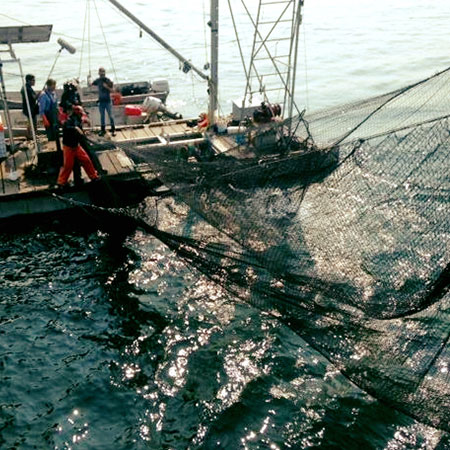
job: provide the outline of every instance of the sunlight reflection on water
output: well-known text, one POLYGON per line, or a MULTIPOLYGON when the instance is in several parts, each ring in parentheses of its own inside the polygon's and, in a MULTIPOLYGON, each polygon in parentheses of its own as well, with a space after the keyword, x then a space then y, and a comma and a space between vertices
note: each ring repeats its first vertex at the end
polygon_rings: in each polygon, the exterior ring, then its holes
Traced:
MULTIPOLYGON (((42 232, 4 240, 0 309, 0 376, 1 410, 0 446, 51 448, 187 448, 316 448, 326 444, 333 448, 435 449, 443 433, 413 421, 380 404, 354 387, 331 365, 276 319, 274 310, 266 314, 236 302, 222 288, 186 266, 171 250, 139 230, 124 245, 133 252, 123 259, 103 249, 105 234, 67 235, 42 232)), ((416 0, 366 2, 319 0, 305 2, 302 66, 297 94, 301 104, 315 109, 389 91, 412 82, 448 65, 448 32, 449 12, 447 0, 429 2, 425 7, 416 0)), ((147 39, 140 39, 135 28, 126 28, 120 15, 104 12, 104 27, 111 44, 118 80, 169 78, 171 88, 169 104, 192 116, 206 106, 204 84, 178 70, 178 64, 147 39)), ((42 85, 58 50, 54 41, 61 35, 70 41, 80 34, 83 8, 61 7, 61 1, 35 2, 20 0, 2 4, 2 26, 6 15, 24 22, 41 23, 56 19, 51 43, 16 47, 25 72, 34 72, 42 85)), ((203 3, 195 1, 183 9, 179 23, 172 12, 181 10, 180 3, 170 1, 162 8, 149 7, 147 2, 132 0, 126 5, 158 29, 170 32, 171 43, 201 65, 206 57, 203 45, 203 3)), ((230 100, 241 95, 242 76, 235 50, 221 49, 221 95, 224 111, 230 110, 230 100)), ((54 73, 59 83, 78 74, 80 43, 76 38, 77 55, 62 54, 54 73)), ((98 30, 93 38, 92 73, 100 63, 110 65, 98 30)), ((174 204, 174 213, 163 226, 174 230, 185 218, 185 207, 174 204)), ((17 70, 8 66, 5 73, 7 87, 18 87, 17 70)), ((223 43, 231 41, 229 22, 221 26, 223 43)), ((364 358, 364 348, 354 348, 353 359, 364 358)), ((442 377, 448 376, 448 363, 438 366, 442 377)), ((207 236, 208 230, 194 228, 193 233, 207 236)), ((254 274, 249 269, 246 280, 254 282, 254 274)), ((281 283, 274 278, 272 287, 282 289, 281 283)), ((88 70, 85 57, 82 75, 84 79, 88 70)), ((324 242, 330 237, 324 224, 324 242)), ((363 285, 368 274, 360 274, 363 285)))

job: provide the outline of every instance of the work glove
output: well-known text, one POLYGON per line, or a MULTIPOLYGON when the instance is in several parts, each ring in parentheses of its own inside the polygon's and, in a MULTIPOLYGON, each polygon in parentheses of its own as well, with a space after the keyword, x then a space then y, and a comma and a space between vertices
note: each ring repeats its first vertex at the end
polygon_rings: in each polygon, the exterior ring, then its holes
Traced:
POLYGON ((43 123, 45 128, 49 128, 51 125, 49 121, 46 116, 47 115, 43 115, 42 117, 43 123))

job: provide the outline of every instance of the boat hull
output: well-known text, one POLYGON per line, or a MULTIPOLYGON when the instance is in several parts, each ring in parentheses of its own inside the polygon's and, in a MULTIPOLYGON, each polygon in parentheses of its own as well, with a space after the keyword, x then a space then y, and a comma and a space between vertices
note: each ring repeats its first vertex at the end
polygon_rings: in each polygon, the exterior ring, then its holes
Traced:
MULTIPOLYGON (((149 88, 149 83, 142 82, 129 85, 122 84, 122 90, 128 94, 122 96, 120 104, 114 105, 112 109, 115 122, 117 126, 141 123, 144 119, 146 115, 138 116, 130 116, 126 114, 126 105, 142 104, 147 97, 151 96, 159 99, 164 105, 169 94, 169 90, 153 90, 149 88), (126 86, 135 86, 134 90, 128 87, 126 86)), ((27 118, 22 111, 22 101, 20 92, 16 91, 10 91, 6 96, 14 135, 25 135, 27 126, 27 118)), ((100 114, 98 106, 98 95, 96 87, 84 87, 82 90, 82 98, 83 106, 89 117, 91 127, 101 127, 100 114)), ((43 124, 38 119, 38 127, 43 131, 43 124)), ((62 90, 56 90, 59 100, 62 94, 62 90)), ((0 110, 4 108, 0 101, 0 110)))
POLYGON ((96 181, 89 181, 84 171, 81 172, 81 184, 70 186, 62 190, 56 188, 55 184, 60 163, 57 151, 49 143, 37 155, 31 146, 26 152, 20 151, 1 163, 0 194, 0 221, 2 225, 10 220, 18 222, 27 221, 42 215, 50 216, 68 210, 83 210, 91 212, 89 207, 114 208, 121 208, 138 204, 147 196, 152 194, 155 183, 151 177, 145 176, 142 170, 137 166, 119 149, 112 145, 107 150, 100 144, 93 142, 90 151, 95 152, 103 173, 101 179, 96 181), (9 168, 10 172, 12 167, 16 167, 17 177, 13 179, 5 176, 9 168))
MULTIPOLYGON (((126 104, 113 105, 113 115, 116 126, 127 125, 132 125, 142 123, 146 115, 136 116, 131 116, 127 115, 125 110, 126 104)), ((11 123, 13 130, 14 136, 25 136, 28 122, 26 116, 18 109, 12 109, 10 112, 11 123)), ((89 117, 91 127, 95 128, 100 126, 100 114, 97 105, 89 107, 84 107, 89 117)), ((44 132, 43 124, 38 119, 38 131, 44 132)), ((109 120, 107 116, 107 125, 109 124, 109 120)))
POLYGON ((27 192, 0 196, 0 220, 22 216, 30 216, 61 211, 88 205, 118 208, 137 204, 149 194, 149 186, 140 176, 134 175, 128 178, 116 179, 108 179, 108 177, 101 181, 88 183, 80 187, 72 187, 63 192, 51 188, 27 192))

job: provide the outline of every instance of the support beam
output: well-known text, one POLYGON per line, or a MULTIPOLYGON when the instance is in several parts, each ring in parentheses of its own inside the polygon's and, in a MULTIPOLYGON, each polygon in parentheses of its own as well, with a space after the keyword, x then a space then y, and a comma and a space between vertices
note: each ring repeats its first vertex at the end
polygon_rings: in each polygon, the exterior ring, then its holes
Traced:
POLYGON ((218 17, 219 13, 218 8, 218 0, 211 0, 210 7, 211 18, 209 24, 211 28, 211 78, 209 81, 209 109, 208 113, 209 117, 209 126, 215 125, 218 106, 218 45, 219 35, 218 28, 219 24, 218 17))

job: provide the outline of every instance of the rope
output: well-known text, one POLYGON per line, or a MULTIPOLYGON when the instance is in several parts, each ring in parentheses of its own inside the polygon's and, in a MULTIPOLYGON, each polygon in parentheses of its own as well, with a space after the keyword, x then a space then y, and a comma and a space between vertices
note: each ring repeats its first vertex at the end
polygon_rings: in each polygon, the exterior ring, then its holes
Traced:
POLYGON ((228 4, 231 17, 235 34, 237 42, 241 60, 243 67, 246 79, 247 80, 248 79, 248 75, 245 63, 245 59, 243 53, 240 40, 237 29, 235 19, 230 1, 231 0, 228 0, 228 4))
POLYGON ((206 63, 207 61, 208 63, 208 52, 206 26, 207 18, 206 20, 205 4, 204 0, 202 4, 203 12, 203 21, 204 39, 205 58, 206 63))
POLYGON ((89 0, 87 0, 86 5, 84 20, 83 31, 82 44, 80 54, 80 62, 79 66, 78 79, 82 78, 81 77, 81 72, 82 64, 84 49, 85 39, 87 23, 88 7, 89 0))
POLYGON ((2 16, 11 20, 13 20, 19 23, 26 25, 31 25, 31 24, 16 18, 3 13, 0 13, 0 16, 2 16))
MULTIPOLYGON (((89 74, 91 74, 91 30, 91 22, 90 9, 90 5, 88 8, 88 64, 89 74)), ((88 0, 88 4, 89 6, 89 1, 91 0, 88 0)))
POLYGON ((303 34, 304 57, 304 69, 305 91, 305 99, 306 107, 309 111, 309 88, 308 67, 307 51, 306 44, 306 27, 304 23, 303 25, 303 30, 305 30, 303 34))
POLYGON ((394 91, 394 95, 390 97, 369 114, 360 122, 343 136, 336 141, 333 146, 338 145, 345 140, 366 122, 374 115, 380 110, 400 96, 404 94, 410 90, 418 86, 427 82, 432 79, 440 76, 444 73, 450 70, 450 67, 449 67, 427 78, 397 91, 394 91))
POLYGON ((116 84, 117 83, 119 79, 116 72, 115 67, 113 63, 109 47, 107 41, 103 26, 100 17, 97 6, 96 1, 94 0, 94 6, 97 16, 99 24, 101 29, 105 44, 113 71, 115 79, 116 84))

